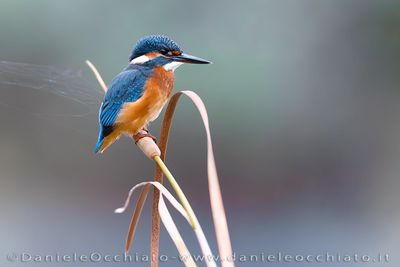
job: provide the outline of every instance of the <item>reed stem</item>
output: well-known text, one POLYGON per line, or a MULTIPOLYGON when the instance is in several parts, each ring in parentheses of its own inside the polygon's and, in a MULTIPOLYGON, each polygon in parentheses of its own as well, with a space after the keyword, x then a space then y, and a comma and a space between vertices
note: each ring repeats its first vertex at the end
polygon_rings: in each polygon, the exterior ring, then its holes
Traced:
POLYGON ((159 156, 154 156, 153 158, 167 178, 175 192, 176 192, 177 196, 186 212, 187 212, 192 228, 195 230, 199 227, 199 223, 191 206, 182 190, 174 177, 165 164, 159 156))

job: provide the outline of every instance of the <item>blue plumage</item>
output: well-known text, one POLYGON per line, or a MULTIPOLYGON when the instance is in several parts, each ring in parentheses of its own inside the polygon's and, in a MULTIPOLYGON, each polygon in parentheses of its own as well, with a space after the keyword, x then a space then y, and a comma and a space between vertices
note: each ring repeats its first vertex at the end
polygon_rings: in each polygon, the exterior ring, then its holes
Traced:
POLYGON ((164 35, 152 35, 141 38, 135 45, 129 58, 130 61, 135 58, 139 56, 144 55, 149 52, 158 51, 162 53, 164 50, 165 52, 172 51, 182 51, 182 50, 178 44, 168 37, 164 35))
POLYGON ((163 35, 150 35, 139 40, 133 49, 129 58, 131 62, 123 71, 114 78, 109 87, 99 110, 99 117, 100 131, 95 149, 95 153, 102 152, 117 139, 122 134, 136 135, 141 128, 145 127, 147 122, 156 118, 171 92, 173 84, 173 71, 179 66, 184 63, 197 64, 209 64, 209 61, 190 55, 183 53, 179 45, 168 37, 163 35), (141 98, 145 90, 157 90, 152 95, 152 99, 146 99, 146 107, 140 107, 140 111, 133 109, 134 105, 125 106, 125 103, 134 102, 141 98), (132 60, 144 55, 147 56, 133 62, 132 60), (147 81, 149 81, 149 88, 144 88, 147 81), (124 110, 123 117, 120 116, 122 110, 124 110), (134 121, 138 124, 133 128, 134 121), (127 119, 125 114, 129 114, 127 119), (163 91, 159 90, 162 87, 163 91))
POLYGON ((144 85, 147 79, 152 74, 152 69, 145 66, 130 65, 114 78, 110 84, 99 111, 99 118, 100 130, 98 140, 94 152, 97 153, 101 146, 104 138, 112 132, 113 127, 124 104, 130 102, 134 102, 142 96, 144 89, 144 85))

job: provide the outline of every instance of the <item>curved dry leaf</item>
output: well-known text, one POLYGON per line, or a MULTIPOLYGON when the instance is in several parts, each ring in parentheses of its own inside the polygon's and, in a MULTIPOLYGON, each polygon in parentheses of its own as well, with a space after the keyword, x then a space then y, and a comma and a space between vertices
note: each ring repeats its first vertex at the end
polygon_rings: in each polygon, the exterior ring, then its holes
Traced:
POLYGON ((127 236, 125 244, 125 253, 128 253, 132 243, 133 237, 135 233, 136 227, 138 223, 140 217, 150 188, 150 187, 149 183, 143 187, 140 195, 135 207, 128 230, 127 236))
MULTIPOLYGON (((165 187, 161 184, 157 182, 143 182, 136 185, 129 191, 128 196, 123 207, 119 208, 114 211, 117 213, 123 213, 127 208, 134 191, 142 186, 147 187, 151 185, 155 186, 161 193, 159 200, 158 210, 162 221, 166 229, 178 250, 180 257, 186 266, 192 267, 196 266, 196 265, 179 232, 165 204, 163 196, 165 196, 175 209, 177 209, 185 218, 189 222, 186 212, 180 204, 165 187)), ((132 240, 134 233, 134 231, 129 230, 128 235, 131 234, 131 236, 127 238, 128 241, 132 240)), ((148 190, 144 193, 147 195, 148 190)), ((137 224, 138 217, 136 221, 137 224)))
POLYGON ((150 184, 156 187, 169 201, 174 207, 175 209, 179 211, 184 218, 188 221, 189 221, 188 217, 186 213, 186 212, 182 206, 173 196, 161 183, 157 182, 149 181, 151 182, 142 182, 136 185, 129 191, 128 196, 123 206, 119 208, 118 208, 113 212, 118 213, 122 213, 126 210, 129 205, 130 199, 131 198, 134 191, 138 188, 143 186, 147 184, 150 184))
MULTIPOLYGON (((233 267, 235 263, 231 260, 233 254, 226 217, 219 183, 213 151, 211 136, 207 112, 204 103, 198 95, 192 91, 182 91, 177 93, 172 97, 170 102, 171 106, 170 109, 173 115, 177 102, 182 94, 183 94, 189 97, 195 105, 200 114, 206 131, 207 141, 207 163, 208 177, 210 200, 214 224, 222 267, 233 267)), ((172 114, 170 119, 171 121, 172 114)))
POLYGON ((184 262, 186 266, 192 266, 190 267, 196 266, 196 264, 193 259, 189 252, 171 216, 165 203, 163 198, 163 194, 161 194, 159 200, 159 212, 161 219, 171 238, 175 244, 180 255, 180 259, 184 262))

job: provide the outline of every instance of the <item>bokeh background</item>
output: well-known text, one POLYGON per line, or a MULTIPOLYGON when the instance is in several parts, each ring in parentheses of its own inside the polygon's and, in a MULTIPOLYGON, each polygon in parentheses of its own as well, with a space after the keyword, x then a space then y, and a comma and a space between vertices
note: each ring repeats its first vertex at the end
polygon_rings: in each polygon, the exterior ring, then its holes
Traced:
MULTIPOLYGON (((123 138, 101 156, 92 154, 97 135, 97 108, 101 100, 100 88, 83 61, 91 59, 108 82, 126 65, 132 45, 143 35, 158 33, 167 34, 179 43, 186 52, 214 61, 212 66, 184 66, 176 71, 175 90, 192 89, 200 95, 208 108, 218 168, 234 250, 238 254, 275 254, 279 252, 295 254, 367 254, 374 258, 380 253, 389 253, 389 262, 374 263, 374 266, 398 266, 400 235, 400 180, 400 1, 347 0, 331 1, 301 0, 281 1, 52 1, 0 0, 0 7, 0 217, 0 266, 30 266, 34 263, 7 262, 6 254, 23 252, 42 255, 98 252, 111 255, 122 253, 131 210, 119 216, 112 211, 122 204, 129 189, 138 182, 152 179, 154 164, 144 157, 129 138, 123 138)), ((186 192, 215 251, 216 247, 207 191, 205 136, 199 116, 188 100, 183 100, 179 105, 173 125, 167 162, 186 192)), ((130 253, 147 254, 149 249, 150 208, 147 204, 130 253)), ((180 217, 174 216, 193 253, 199 252, 196 240, 189 227, 180 217)), ((309 266, 305 263, 270 262, 237 262, 241 266, 309 266)), ((162 228, 161 255, 177 255, 174 245, 162 228)), ((139 263, 82 263, 81 266, 149 266, 139 263)), ((80 266, 79 263, 38 263, 44 266, 80 266)), ((367 263, 333 263, 323 265, 337 266, 348 265, 363 266, 367 263)), ((152 134, 159 134, 160 120, 151 125, 152 134)), ((181 266, 175 260, 161 266, 181 266)))

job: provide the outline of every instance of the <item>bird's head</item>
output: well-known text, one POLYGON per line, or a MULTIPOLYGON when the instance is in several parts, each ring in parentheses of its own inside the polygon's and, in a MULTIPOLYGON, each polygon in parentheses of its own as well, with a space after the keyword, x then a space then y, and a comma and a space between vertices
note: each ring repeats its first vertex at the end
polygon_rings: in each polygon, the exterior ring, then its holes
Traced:
POLYGON ((135 45, 129 58, 131 64, 144 64, 152 66, 160 66, 164 67, 167 71, 174 71, 178 67, 184 63, 197 64, 210 64, 211 62, 194 56, 183 53, 182 50, 178 44, 168 37, 163 35, 151 35, 141 38, 135 45))

